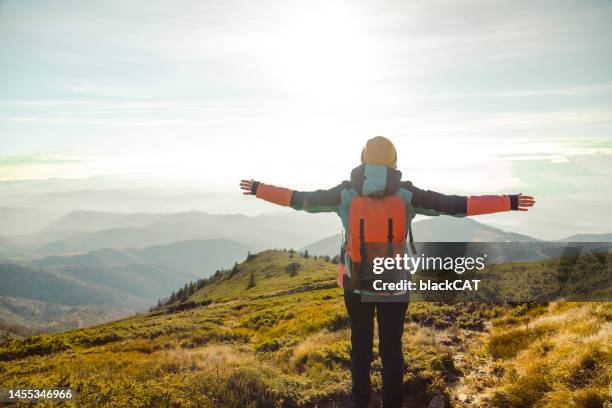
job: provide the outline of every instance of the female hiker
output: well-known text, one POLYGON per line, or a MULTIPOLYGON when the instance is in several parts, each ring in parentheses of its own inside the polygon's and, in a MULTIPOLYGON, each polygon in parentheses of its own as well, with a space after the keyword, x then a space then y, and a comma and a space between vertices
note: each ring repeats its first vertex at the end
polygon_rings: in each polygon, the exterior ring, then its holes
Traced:
POLYGON ((403 398, 402 387, 404 368, 402 349, 402 338, 407 302, 361 302, 357 267, 361 260, 364 242, 403 244, 410 231, 410 223, 416 214, 431 215, 443 214, 460 217, 514 210, 526 211, 536 203, 532 197, 520 195, 497 195, 467 196, 447 195, 417 188, 409 181, 401 181, 402 173, 396 169, 397 157, 396 149, 389 139, 378 136, 367 141, 361 155, 361 164, 352 170, 349 179, 330 189, 307 192, 296 191, 251 180, 242 180, 240 186, 244 194, 253 195, 272 203, 310 212, 335 212, 341 218, 344 230, 344 240, 341 250, 341 265, 338 282, 344 289, 344 299, 349 318, 351 333, 351 351, 352 401, 354 407, 368 407, 371 393, 370 374, 373 350, 374 314, 378 323, 379 339, 379 352, 382 362, 383 404, 384 408, 401 407, 403 398))

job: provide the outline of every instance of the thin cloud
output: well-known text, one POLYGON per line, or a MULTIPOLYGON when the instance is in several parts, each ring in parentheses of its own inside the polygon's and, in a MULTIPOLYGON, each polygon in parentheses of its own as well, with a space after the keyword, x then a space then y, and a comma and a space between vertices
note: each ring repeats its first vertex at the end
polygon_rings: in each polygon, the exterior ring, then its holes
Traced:
MULTIPOLYGON (((93 99, 69 100, 58 99, 40 100, 14 100, 0 101, 0 106, 11 107, 36 108, 44 107, 53 108, 91 108, 103 110, 131 111, 163 109, 190 110, 217 107, 224 107, 240 105, 247 106, 246 102, 237 100, 223 101, 210 100, 206 101, 160 100, 151 100, 145 101, 136 99, 132 100, 122 98, 118 100, 114 99, 97 100, 93 99)), ((400 104, 408 102, 416 102, 470 98, 522 98, 560 96, 565 97, 605 94, 612 93, 612 84, 599 84, 601 85, 577 86, 566 86, 542 89, 534 88, 499 90, 484 92, 443 93, 431 95, 423 95, 378 99, 375 103, 392 104, 400 104)), ((83 83, 72 88, 76 93, 86 93, 98 89, 89 83, 83 83)), ((351 104, 359 104, 359 101, 355 101, 351 104)))
POLYGON ((75 157, 71 157, 60 155, 24 155, 22 156, 10 156, 0 157, 0 166, 24 166, 35 165, 58 164, 69 164, 82 162, 80 158, 75 157))

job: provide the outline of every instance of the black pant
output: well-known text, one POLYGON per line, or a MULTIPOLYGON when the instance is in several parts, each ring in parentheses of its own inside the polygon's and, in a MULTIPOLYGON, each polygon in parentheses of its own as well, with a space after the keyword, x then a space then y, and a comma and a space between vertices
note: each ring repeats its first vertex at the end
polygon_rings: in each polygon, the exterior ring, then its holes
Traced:
POLYGON ((373 303, 361 302, 361 296, 345 290, 344 295, 345 304, 348 312, 351 331, 351 352, 352 400, 355 407, 369 407, 371 387, 370 379, 371 363, 373 359, 373 345, 374 317, 375 311, 378 324, 379 336, 379 351, 382 361, 383 405, 386 408, 402 406, 402 390, 404 366, 404 361, 402 351, 402 340, 404 321, 408 303, 404 302, 373 303))

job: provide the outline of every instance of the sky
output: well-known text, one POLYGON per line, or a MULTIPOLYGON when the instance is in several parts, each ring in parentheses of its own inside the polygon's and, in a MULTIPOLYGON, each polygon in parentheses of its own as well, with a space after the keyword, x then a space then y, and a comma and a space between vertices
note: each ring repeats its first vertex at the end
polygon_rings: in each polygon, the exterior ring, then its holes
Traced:
POLYGON ((35 1, 0 0, 0 181, 103 176, 157 180, 215 191, 233 191, 239 178, 252 178, 297 189, 328 188, 347 178, 367 138, 383 134, 395 142, 404 178, 423 188, 462 194, 529 192, 540 200, 531 217, 584 225, 610 225, 612 156, 612 8, 610 1, 404 1, 268 0, 256 1, 35 1))

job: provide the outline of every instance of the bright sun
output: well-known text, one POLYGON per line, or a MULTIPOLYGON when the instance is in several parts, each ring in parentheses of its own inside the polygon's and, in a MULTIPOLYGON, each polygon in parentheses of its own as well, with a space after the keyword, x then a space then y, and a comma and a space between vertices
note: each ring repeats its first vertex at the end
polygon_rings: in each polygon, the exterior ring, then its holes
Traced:
POLYGON ((330 2, 315 8, 301 9, 291 14, 283 14, 279 29, 274 29, 264 43, 260 45, 268 74, 286 90, 305 96, 312 96, 324 92, 326 100, 344 100, 364 91, 363 88, 376 73, 377 58, 373 38, 368 28, 367 19, 358 14, 358 10, 343 3, 330 2))

